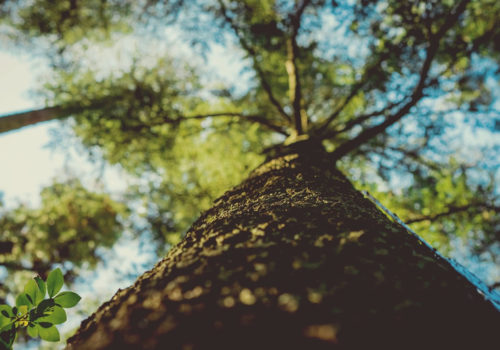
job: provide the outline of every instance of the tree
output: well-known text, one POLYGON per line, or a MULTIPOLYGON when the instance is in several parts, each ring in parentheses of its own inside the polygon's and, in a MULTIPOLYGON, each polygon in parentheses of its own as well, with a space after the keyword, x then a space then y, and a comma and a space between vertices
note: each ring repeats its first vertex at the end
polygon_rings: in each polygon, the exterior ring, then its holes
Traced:
MULTIPOLYGON (((492 342, 499 313, 444 261, 400 226, 389 221, 334 168, 334 164, 359 178, 371 192, 384 193, 385 202, 403 210, 406 218, 428 231, 436 243, 445 243, 449 231, 476 236, 478 250, 494 250, 499 241, 495 229, 499 221, 493 170, 498 163, 486 149, 480 167, 473 169, 460 159, 470 155, 443 151, 442 143, 450 143, 449 122, 482 130, 492 139, 496 97, 492 91, 498 72, 498 18, 500 6, 493 1, 360 1, 356 2, 292 1, 119 2, 51 2, 41 0, 18 6, 8 1, 1 9, 11 14, 12 37, 40 45, 48 43, 57 54, 53 56, 54 76, 43 88, 51 109, 74 108, 74 132, 88 149, 98 148, 109 162, 117 163, 146 182, 133 197, 149 194, 146 207, 158 239, 174 243, 172 232, 180 232, 197 208, 208 208, 208 199, 221 192, 220 174, 204 173, 206 164, 194 164, 188 159, 205 160, 210 147, 219 148, 221 165, 228 170, 247 150, 266 151, 270 161, 255 170, 245 182, 226 194, 198 220, 184 238, 153 270, 143 275, 133 287, 119 293, 87 321, 69 344, 73 347, 136 347, 254 345, 266 337, 283 345, 322 346, 337 342, 340 347, 353 348, 372 342, 395 347, 412 339, 418 347, 430 341, 443 346, 492 342), (153 47, 148 45, 148 60, 139 52, 125 69, 95 68, 91 56, 81 56, 91 39, 120 38, 119 30, 142 35, 148 26, 159 33, 167 23, 205 54, 218 45, 238 45, 252 75, 246 79, 247 89, 206 80, 201 69, 194 69, 177 58, 162 56, 152 63, 153 47), (413 186, 402 187, 403 196, 395 198, 390 186, 400 178, 405 169, 413 186), (456 218, 476 225, 462 230, 453 224, 456 218), (185 188, 194 192, 195 199, 187 200, 185 188), (451 337, 455 333, 468 334, 468 339, 451 337)), ((260 157, 244 157, 242 169, 250 168, 260 157)), ((229 171, 233 185, 244 175, 229 171)))
POLYGON ((22 203, 14 208, 7 208, 0 204, 0 226, 2 230, 0 241, 0 265, 8 271, 10 276, 6 283, 0 283, 0 303, 4 303, 6 294, 18 294, 24 286, 12 281, 27 282, 33 274, 46 278, 50 270, 57 264, 65 265, 65 280, 71 283, 76 276, 78 268, 95 266, 100 259, 96 251, 98 247, 111 247, 120 236, 123 229, 120 217, 126 218, 125 206, 113 200, 106 194, 88 191, 77 178, 61 182, 55 182, 41 191, 41 204, 37 209, 22 203))
POLYGON ((332 167, 331 158, 318 145, 302 142, 289 153, 272 159, 260 167, 243 183, 225 194, 192 227, 182 242, 171 250, 166 258, 145 274, 130 288, 120 291, 84 323, 74 337, 69 340, 69 348, 198 348, 326 348, 337 344, 342 348, 360 349, 369 346, 392 348, 420 348, 430 344, 436 348, 482 346, 494 344, 500 318, 497 310, 445 261, 399 225, 392 222, 356 190, 343 175, 332 167), (456 338, 456 331, 464 335, 456 338))

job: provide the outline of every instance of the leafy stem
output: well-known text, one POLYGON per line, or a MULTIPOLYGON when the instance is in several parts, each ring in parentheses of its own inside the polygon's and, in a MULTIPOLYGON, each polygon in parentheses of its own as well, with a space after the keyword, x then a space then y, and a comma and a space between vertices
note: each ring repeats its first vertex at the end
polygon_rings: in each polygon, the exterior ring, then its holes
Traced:
POLYGON ((73 292, 67 291, 60 292, 64 282, 63 275, 60 269, 55 269, 49 273, 46 281, 37 276, 29 281, 24 288, 24 292, 19 294, 16 299, 16 306, 12 307, 6 304, 0 305, 0 350, 11 350, 17 335, 17 331, 21 328, 27 328, 27 332, 30 337, 35 338, 39 337, 44 340, 49 341, 56 342, 60 340, 60 335, 55 325, 64 323, 67 319, 66 313, 64 309, 73 307, 80 301, 81 297, 77 294, 73 292))

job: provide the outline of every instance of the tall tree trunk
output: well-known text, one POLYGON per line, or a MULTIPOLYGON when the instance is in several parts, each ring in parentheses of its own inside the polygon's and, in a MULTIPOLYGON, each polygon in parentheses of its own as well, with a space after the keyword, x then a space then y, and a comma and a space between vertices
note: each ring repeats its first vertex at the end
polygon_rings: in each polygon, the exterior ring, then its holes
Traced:
POLYGON ((500 314, 463 276, 400 225, 390 220, 370 201, 357 191, 343 175, 335 169, 321 146, 308 142, 301 142, 259 167, 242 184, 227 192, 196 221, 182 242, 172 249, 164 259, 138 279, 133 286, 119 292, 88 319, 68 342, 68 349, 232 349, 255 348, 286 349, 290 348, 311 349, 324 348, 353 349, 465 348, 480 349, 499 340, 500 314))

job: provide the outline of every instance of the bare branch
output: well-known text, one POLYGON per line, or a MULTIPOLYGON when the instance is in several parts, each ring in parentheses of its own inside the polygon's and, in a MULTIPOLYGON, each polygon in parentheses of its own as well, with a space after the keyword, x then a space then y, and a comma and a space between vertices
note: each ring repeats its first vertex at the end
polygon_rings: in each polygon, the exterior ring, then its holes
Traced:
POLYGON ((143 129, 148 129, 155 126, 159 126, 167 124, 175 124, 184 121, 191 120, 191 119, 195 120, 215 118, 239 118, 244 121, 255 122, 271 130, 279 133, 287 137, 290 136, 282 126, 273 123, 268 119, 262 116, 258 115, 246 115, 239 112, 216 112, 214 113, 200 114, 196 115, 186 116, 177 116, 173 117, 169 116, 164 117, 161 121, 153 123, 147 124, 143 124, 135 126, 131 128, 135 131, 139 131, 143 129))
POLYGON ((492 205, 481 203, 479 204, 471 204, 460 206, 451 206, 447 211, 436 214, 424 216, 417 217, 407 220, 405 224, 411 224, 426 221, 434 221, 441 218, 452 215, 462 212, 471 211, 475 211, 477 212, 485 210, 493 210, 498 214, 500 211, 500 207, 492 205))
POLYGON ((403 100, 397 102, 391 103, 379 110, 366 114, 357 116, 346 123, 341 129, 337 130, 333 130, 320 136, 320 139, 326 139, 331 138, 339 134, 346 132, 350 130, 355 126, 363 123, 369 119, 373 117, 379 116, 384 114, 389 111, 393 108, 403 103, 405 101, 403 100))
POLYGON ((373 71, 375 69, 387 58, 388 54, 385 54, 380 56, 378 60, 367 67, 363 75, 360 80, 351 86, 349 94, 341 103, 331 114, 323 124, 318 128, 316 134, 320 135, 326 132, 328 127, 339 115, 349 103, 361 90, 367 82, 367 77, 369 77, 373 71))
POLYGON ((407 158, 412 160, 418 164, 422 165, 432 170, 437 171, 441 170, 441 166, 437 163, 430 161, 432 160, 425 159, 420 155, 418 154, 417 150, 407 150, 400 147, 393 147, 389 146, 385 148, 384 147, 384 151, 388 149, 392 151, 398 152, 402 154, 407 158))
POLYGON ((298 135, 304 134, 307 130, 307 123, 308 119, 306 114, 302 107, 302 94, 299 73, 296 60, 299 52, 299 48, 296 40, 301 23, 301 18, 305 9, 310 2, 310 0, 304 0, 298 6, 296 11, 291 18, 292 31, 290 37, 287 41, 287 58, 286 65, 289 81, 289 94, 291 102, 293 108, 295 129, 298 135))
POLYGON ((202 119, 221 117, 236 117, 245 120, 258 123, 268 128, 269 129, 279 133, 285 136, 290 136, 283 127, 275 124, 266 118, 259 115, 245 115, 241 113, 235 112, 221 112, 219 113, 214 113, 202 115, 197 115, 182 117, 176 120, 202 119))
POLYGON ((318 130, 318 134, 321 134, 326 131, 326 130, 330 123, 334 121, 355 95, 357 94, 364 84, 364 81, 361 81, 352 86, 349 94, 342 102, 337 108, 319 128, 318 130))
POLYGON ((423 92, 431 65, 438 50, 441 39, 445 34, 455 23, 464 11, 469 0, 463 0, 457 7, 456 11, 448 17, 446 21, 437 33, 432 36, 430 40, 430 44, 427 50, 425 59, 421 69, 419 81, 415 87, 408 101, 401 109, 391 116, 387 117, 385 121, 378 125, 365 130, 358 135, 338 147, 332 154, 333 159, 338 159, 350 152, 382 132, 405 116, 410 110, 423 96, 423 92))
POLYGON ((269 99, 272 104, 283 118, 289 122, 293 119, 287 114, 279 102, 275 97, 273 93, 270 85, 266 79, 265 80, 265 75, 257 60, 257 56, 255 50, 245 41, 240 33, 239 29, 230 17, 228 16, 226 7, 222 0, 218 0, 222 11, 222 14, 227 23, 229 24, 235 33, 243 49, 248 53, 252 60, 253 66, 261 84, 261 85, 269 99))

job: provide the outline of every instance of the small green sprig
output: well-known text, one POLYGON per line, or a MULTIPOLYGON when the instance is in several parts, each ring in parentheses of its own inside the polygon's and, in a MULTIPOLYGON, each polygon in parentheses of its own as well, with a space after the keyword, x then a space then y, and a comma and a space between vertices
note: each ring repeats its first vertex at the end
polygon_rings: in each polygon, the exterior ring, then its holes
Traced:
POLYGON ((16 304, 14 307, 4 304, 0 305, 0 350, 11 350, 17 337, 17 331, 21 328, 27 328, 27 332, 30 337, 35 338, 39 337, 47 341, 56 342, 60 340, 60 335, 55 325, 64 323, 67 319, 66 313, 64 309, 73 307, 79 302, 81 298, 78 294, 69 291, 59 292, 63 286, 64 280, 61 270, 59 268, 50 272, 46 281, 37 276, 29 281, 24 288, 24 292, 18 295, 16 299, 16 304), (48 294, 48 298, 44 297, 48 294))

